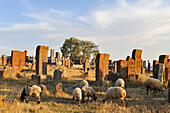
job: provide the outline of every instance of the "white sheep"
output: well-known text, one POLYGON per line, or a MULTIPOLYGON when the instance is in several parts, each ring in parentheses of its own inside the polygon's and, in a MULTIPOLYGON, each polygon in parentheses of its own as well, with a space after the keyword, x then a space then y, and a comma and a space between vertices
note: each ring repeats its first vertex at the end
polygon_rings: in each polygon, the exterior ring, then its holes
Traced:
POLYGON ((77 88, 74 89, 72 95, 73 95, 73 99, 75 103, 76 105, 78 101, 79 106, 80 104, 80 102, 82 98, 82 93, 81 89, 77 87, 77 88))
POLYGON ((126 97, 126 92, 123 88, 119 87, 112 87, 108 88, 108 89, 103 99, 103 103, 106 103, 104 102, 110 99, 112 99, 117 100, 115 99, 120 100, 121 100, 121 106, 123 104, 125 107, 124 97, 126 97))
POLYGON ((80 89, 81 88, 84 86, 89 86, 88 82, 86 80, 82 80, 79 85, 80 89))
POLYGON ((155 90, 152 92, 154 93, 152 94, 157 93, 157 91, 162 92, 163 93, 165 89, 164 88, 161 82, 160 81, 160 80, 153 78, 148 78, 144 83, 144 85, 146 88, 147 95, 150 88, 150 91, 155 90))
POLYGON ((83 104, 85 102, 84 99, 86 97, 88 97, 88 101, 90 96, 91 98, 91 99, 96 101, 97 98, 96 93, 92 87, 87 86, 83 86, 82 89, 82 96, 83 104))
POLYGON ((42 91, 40 87, 36 85, 32 85, 28 86, 24 87, 24 88, 21 94, 20 99, 23 103, 24 99, 25 99, 26 103, 28 103, 28 96, 30 96, 35 97, 35 95, 38 99, 37 103, 39 104, 40 103, 40 99, 41 93, 42 91))
POLYGON ((125 83, 123 79, 121 78, 117 79, 117 81, 115 83, 115 87, 120 87, 124 88, 125 87, 125 83))

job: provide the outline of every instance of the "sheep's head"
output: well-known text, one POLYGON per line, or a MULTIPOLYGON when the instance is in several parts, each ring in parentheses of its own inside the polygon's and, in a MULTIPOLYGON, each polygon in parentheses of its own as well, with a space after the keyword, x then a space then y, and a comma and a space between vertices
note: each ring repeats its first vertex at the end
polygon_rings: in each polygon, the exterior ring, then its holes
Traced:
POLYGON ((20 99, 23 103, 23 99, 24 100, 26 95, 25 90, 25 88, 24 88, 21 94, 20 99))

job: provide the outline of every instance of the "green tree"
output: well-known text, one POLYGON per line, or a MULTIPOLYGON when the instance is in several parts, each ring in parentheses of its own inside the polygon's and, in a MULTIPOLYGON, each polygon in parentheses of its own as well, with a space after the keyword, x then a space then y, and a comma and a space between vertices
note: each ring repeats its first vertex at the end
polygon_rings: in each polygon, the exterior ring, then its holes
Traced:
POLYGON ((61 49, 62 55, 63 57, 68 58, 73 62, 75 62, 76 59, 80 59, 83 63, 86 59, 90 59, 91 55, 92 56, 95 58, 97 54, 98 53, 99 53, 98 47, 99 46, 94 43, 90 41, 86 41, 77 39, 73 37, 72 37, 68 39, 65 39, 65 41, 63 45, 60 49, 61 49))

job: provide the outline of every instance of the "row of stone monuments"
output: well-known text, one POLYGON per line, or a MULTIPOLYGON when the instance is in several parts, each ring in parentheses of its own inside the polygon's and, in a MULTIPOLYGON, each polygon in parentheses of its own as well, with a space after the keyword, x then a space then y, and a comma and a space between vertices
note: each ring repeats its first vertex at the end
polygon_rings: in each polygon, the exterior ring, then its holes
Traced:
MULTIPOLYGON (((99 53, 96 58, 96 80, 99 81, 109 80, 114 81, 118 78, 120 77, 124 79, 131 79, 135 80, 136 79, 138 74, 141 74, 146 72, 149 73, 151 72, 150 68, 151 66, 149 60, 148 63, 148 68, 146 68, 146 61, 143 61, 142 58, 142 50, 138 49, 134 49, 132 52, 132 57, 128 56, 127 56, 126 60, 122 60, 114 61, 109 60, 109 54, 99 53), (111 71, 108 71, 109 70, 111 71)), ((169 79, 170 81, 170 62, 169 55, 160 55, 159 60, 160 61, 154 60, 153 63, 153 77, 158 79, 163 82, 161 83, 166 83, 169 79)))

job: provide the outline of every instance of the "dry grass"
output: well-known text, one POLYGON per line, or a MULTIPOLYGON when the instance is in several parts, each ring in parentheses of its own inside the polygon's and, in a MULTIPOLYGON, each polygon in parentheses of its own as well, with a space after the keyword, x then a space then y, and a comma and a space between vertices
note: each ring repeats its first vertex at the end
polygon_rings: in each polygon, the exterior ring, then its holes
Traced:
MULTIPOLYGON (((36 103, 36 99, 34 98, 29 98, 29 103, 27 104, 24 102, 20 102, 19 99, 21 93, 23 89, 26 85, 37 84, 35 83, 37 82, 26 79, 22 79, 14 80, 10 79, 2 80, 0 82, 0 96, 3 100, 4 101, 4 105, 0 107, 0 112, 5 113, 21 113, 25 112, 30 113, 35 113, 39 112, 43 113, 44 112, 48 113, 61 112, 86 112, 91 113, 89 112, 104 113, 113 112, 117 113, 122 112, 128 113, 132 112, 141 113, 139 112, 153 113, 170 112, 170 106, 167 101, 168 97, 168 90, 167 88, 164 94, 160 94, 160 93, 154 95, 152 94, 146 95, 145 87, 144 87, 142 83, 135 81, 127 81, 125 90, 127 91, 127 96, 125 99, 126 107, 124 107, 120 106, 120 102, 118 99, 116 102, 112 101, 108 101, 107 103, 103 104, 102 101, 103 96, 108 87, 92 86, 96 91, 98 96, 97 102, 88 101, 86 100, 84 104, 82 102, 80 106, 74 104, 72 98, 72 93, 73 89, 79 85, 80 80, 84 78, 80 77, 82 69, 78 73, 78 69, 76 73, 72 73, 72 76, 77 76, 76 80, 66 81, 68 80, 58 81, 47 81, 43 83, 51 94, 50 96, 45 96, 41 98, 42 102, 39 104, 36 103), (62 83, 64 87, 64 92, 58 92, 55 96, 53 93, 58 82, 62 82, 62 83), (17 103, 13 104, 13 103, 16 98, 17 102, 17 103)), ((71 73, 72 70, 68 70, 68 73, 71 73)))

